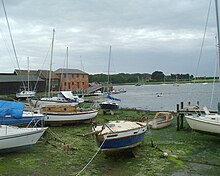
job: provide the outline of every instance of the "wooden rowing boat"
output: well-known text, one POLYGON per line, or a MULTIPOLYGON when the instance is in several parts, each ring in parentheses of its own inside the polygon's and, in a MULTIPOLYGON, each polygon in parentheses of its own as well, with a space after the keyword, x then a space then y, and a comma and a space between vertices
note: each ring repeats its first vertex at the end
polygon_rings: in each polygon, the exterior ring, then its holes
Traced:
POLYGON ((170 112, 157 112, 155 116, 152 120, 148 121, 148 125, 151 126, 152 129, 160 129, 168 126, 172 124, 171 123, 174 117, 170 112))

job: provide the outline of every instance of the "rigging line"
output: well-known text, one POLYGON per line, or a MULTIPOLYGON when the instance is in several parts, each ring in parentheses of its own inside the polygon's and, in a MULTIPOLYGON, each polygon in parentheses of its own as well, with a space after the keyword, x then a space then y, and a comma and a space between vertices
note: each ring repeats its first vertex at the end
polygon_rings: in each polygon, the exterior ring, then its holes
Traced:
MULTIPOLYGON (((51 50, 51 44, 47 52, 42 65, 42 68, 44 68, 45 63, 47 58, 48 58, 49 51, 51 50)), ((42 73, 42 71, 41 69, 38 75, 38 77, 36 83, 34 87, 34 91, 36 91, 37 85, 39 81, 41 73, 42 73)))
POLYGON ((216 80, 216 78, 215 80, 218 70, 218 58, 216 61, 216 65, 214 73, 214 77, 212 85, 212 91, 210 103, 210 109, 212 106, 214 94, 214 87, 216 80))
MULTIPOLYGON (((13 50, 16 60, 19 71, 21 70, 20 67, 18 60, 17 54, 15 48, 15 47, 12 36, 10 27, 7 15, 6 10, 4 3, 4 1, 2 0, 3 10, 4 8, 4 13, 5 15, 8 28, 11 41, 11 42, 13 49, 13 50)), ((26 90, 25 84, 22 75, 21 77, 22 83, 25 90, 26 90)))
POLYGON ((216 42, 216 50, 217 48, 216 55, 216 66, 214 72, 214 78, 212 84, 212 90, 210 104, 210 109, 212 106, 214 94, 214 89, 216 78, 215 80, 216 76, 217 74, 218 76, 218 54, 219 56, 217 43, 217 39, 215 36, 216 42))
POLYGON ((10 48, 8 43, 7 42, 7 41, 4 36, 3 33, 3 32, 0 28, 0 32, 3 40, 5 44, 5 46, 9 55, 9 57, 11 61, 11 64, 12 62, 14 69, 16 66, 14 64, 12 57, 11 52, 9 48, 10 48))
MULTIPOLYGON (((218 33, 217 38, 217 42, 218 54, 218 58, 219 60, 220 61, 220 42, 219 44, 220 40, 220 35, 219 26, 219 22, 218 7, 218 2, 219 1, 215 0, 216 14, 217 28, 217 35, 218 33)), ((219 62, 219 64, 220 64, 220 63, 220 62, 219 62)), ((220 66, 220 65, 219 65, 219 68, 220 66)))
MULTIPOLYGON (((60 80, 59 93, 61 91, 62 85, 64 82, 64 77, 63 79, 64 75, 63 71, 64 73, 64 70, 65 66, 66 68, 66 64, 67 52, 65 52, 64 59, 64 63, 63 67, 61 71, 61 76, 60 80)), ((67 51, 67 50, 66 49, 66 51, 67 51)))
POLYGON ((196 79, 198 72, 198 70, 201 58, 203 48, 206 34, 207 27, 208 25, 208 21, 210 12, 211 4, 212 0, 210 0, 208 10, 206 21, 204 32, 201 46, 199 56, 196 70, 195 77, 196 79))

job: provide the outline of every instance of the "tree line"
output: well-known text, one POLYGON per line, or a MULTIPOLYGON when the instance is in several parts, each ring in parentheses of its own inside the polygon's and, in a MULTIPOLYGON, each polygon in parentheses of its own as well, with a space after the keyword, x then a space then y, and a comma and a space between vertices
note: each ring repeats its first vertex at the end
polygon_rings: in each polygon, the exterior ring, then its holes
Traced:
MULTIPOLYGON (((110 75, 110 83, 117 84, 122 84, 129 83, 133 84, 136 83, 140 83, 155 82, 189 82, 195 80, 205 80, 218 79, 218 77, 208 77, 204 76, 200 77, 194 77, 194 76, 187 73, 188 74, 174 74, 166 75, 161 71, 155 71, 151 74, 147 73, 135 73, 131 74, 127 73, 122 73, 110 75)), ((106 83, 108 82, 108 75, 103 73, 99 74, 89 75, 89 82, 106 83)))
MULTIPOLYGON (((132 83, 136 83, 157 82, 166 82, 185 81, 190 81, 194 79, 194 76, 189 74, 176 74, 166 75, 161 71, 156 71, 151 74, 145 73, 135 73, 131 74, 127 73, 122 73, 110 75, 110 82, 114 84, 132 83)), ((108 75, 103 73, 99 74, 89 75, 89 82, 107 83, 108 81, 108 75)))
MULTIPOLYGON (((129 73, 121 73, 117 74, 114 74, 109 76, 110 80, 110 82, 114 84, 131 83, 136 83, 141 81, 144 82, 150 77, 151 77, 151 75, 146 73, 140 74, 142 73, 127 74, 129 73)), ((89 82, 108 83, 108 75, 104 74, 95 74, 93 75, 89 75, 89 82)))

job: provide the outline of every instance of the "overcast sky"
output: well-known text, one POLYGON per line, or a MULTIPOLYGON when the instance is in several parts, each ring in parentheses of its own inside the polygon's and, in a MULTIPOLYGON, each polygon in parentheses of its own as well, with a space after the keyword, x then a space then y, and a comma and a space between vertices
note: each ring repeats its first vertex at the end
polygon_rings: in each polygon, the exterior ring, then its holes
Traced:
MULTIPOLYGON (((52 69, 56 69, 66 67, 66 48, 69 47, 68 58, 68 68, 78 68, 90 74, 99 73, 107 73, 108 65, 109 46, 112 45, 110 74, 121 73, 151 73, 157 70, 162 71, 166 74, 177 73, 189 73, 195 75, 198 67, 197 75, 202 75, 213 76, 215 71, 216 55, 216 27, 214 1, 212 1, 207 30, 201 60, 198 65, 199 55, 204 33, 209 4, 209 0, 4 0, 9 22, 19 62, 21 69, 27 69, 27 57, 30 57, 30 69, 49 69, 52 37, 52 30, 55 29, 55 36, 52 69)), ((13 72, 15 68, 18 68, 13 52, 2 4, 1 2, 0 19, 0 72, 13 72)))

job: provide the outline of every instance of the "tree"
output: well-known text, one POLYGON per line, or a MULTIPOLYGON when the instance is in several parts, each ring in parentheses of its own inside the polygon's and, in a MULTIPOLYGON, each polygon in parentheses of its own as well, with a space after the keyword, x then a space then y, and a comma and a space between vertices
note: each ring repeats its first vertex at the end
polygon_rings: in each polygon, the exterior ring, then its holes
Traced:
POLYGON ((153 81, 163 81, 164 80, 164 76, 165 76, 163 72, 161 71, 156 71, 152 73, 151 78, 153 81))

